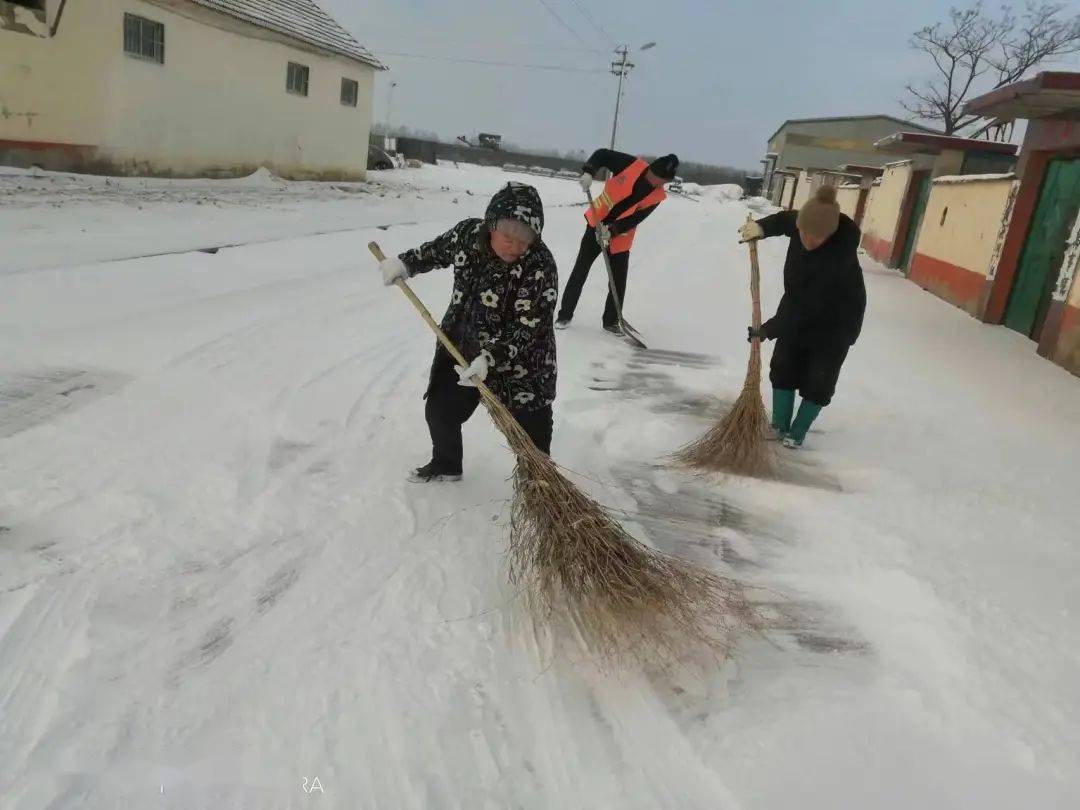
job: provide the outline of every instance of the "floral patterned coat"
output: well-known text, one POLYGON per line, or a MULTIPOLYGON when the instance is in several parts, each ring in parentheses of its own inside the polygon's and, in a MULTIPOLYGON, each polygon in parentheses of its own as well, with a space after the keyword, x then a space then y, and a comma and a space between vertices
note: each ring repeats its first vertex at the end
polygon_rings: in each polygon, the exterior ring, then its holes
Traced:
POLYGON ((557 264, 547 246, 538 238, 526 254, 513 264, 506 264, 490 250, 489 228, 502 218, 514 218, 541 232, 544 218, 539 196, 531 186, 512 183, 494 196, 484 219, 466 219, 433 240, 400 255, 412 275, 451 265, 454 269, 454 283, 451 301, 441 325, 468 360, 484 353, 489 363, 488 386, 513 410, 532 410, 548 406, 554 401, 556 386, 556 347, 553 324, 558 292, 557 264))

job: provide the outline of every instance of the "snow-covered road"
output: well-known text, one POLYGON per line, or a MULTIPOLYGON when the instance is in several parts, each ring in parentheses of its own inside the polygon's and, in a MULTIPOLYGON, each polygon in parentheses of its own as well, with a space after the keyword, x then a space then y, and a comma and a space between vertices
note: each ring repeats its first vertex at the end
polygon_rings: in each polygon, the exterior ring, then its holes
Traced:
MULTIPOLYGON (((985 326, 867 261, 869 314, 839 387, 787 481, 698 480, 664 464, 666 454, 700 432, 741 385, 746 363, 747 260, 733 233, 748 213, 745 203, 672 198, 642 228, 633 254, 627 312, 653 350, 639 353, 598 330, 604 283, 596 266, 572 329, 559 333, 560 375, 553 453, 598 498, 631 514, 631 531, 656 546, 740 577, 771 603, 777 626, 762 639, 748 639, 723 670, 671 677, 599 674, 584 662, 553 655, 523 627, 501 554, 511 457, 482 413, 466 426, 466 481, 418 490, 402 478, 429 451, 421 406, 433 339, 405 301, 379 284, 366 242, 398 252, 480 212, 508 175, 495 169, 443 166, 384 173, 371 185, 286 184, 263 175, 244 181, 110 181, 0 170, 0 734, 0 807, 43 808, 499 808, 1067 808, 1080 796, 1080 546, 1077 542, 1080 381, 1041 359, 1020 335, 985 326)), ((566 280, 582 230, 578 186, 566 180, 514 177, 538 185, 548 209, 545 235, 566 280)), ((764 308, 776 306, 785 244, 762 244, 764 308)), ((419 278, 414 288, 439 313, 447 301, 449 272, 419 278)))

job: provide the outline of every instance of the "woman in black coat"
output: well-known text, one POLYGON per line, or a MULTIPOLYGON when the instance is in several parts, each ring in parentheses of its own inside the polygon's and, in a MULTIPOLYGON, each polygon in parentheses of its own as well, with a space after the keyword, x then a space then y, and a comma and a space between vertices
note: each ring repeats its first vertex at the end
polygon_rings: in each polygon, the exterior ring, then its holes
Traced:
POLYGON ((552 408, 556 387, 556 348, 553 325, 558 289, 557 269, 553 256, 540 237, 545 219, 539 193, 531 186, 512 182, 494 195, 482 219, 466 219, 433 240, 380 264, 385 284, 445 266, 454 267, 454 283, 451 301, 441 326, 466 358, 474 358, 468 368, 456 367, 449 353, 437 343, 426 399, 425 414, 433 446, 431 462, 413 471, 410 482, 460 480, 462 473, 462 427, 481 401, 475 380, 486 382, 543 452, 549 452, 552 435, 552 408))
POLYGON ((739 232, 743 241, 778 236, 791 238, 784 268, 784 293, 774 317, 765 322, 757 333, 751 326, 748 336, 777 341, 771 363, 770 380, 774 389, 772 425, 785 447, 800 448, 813 421, 832 400, 842 365, 861 331, 866 303, 865 287, 857 253, 861 234, 855 222, 840 212, 834 186, 824 186, 797 212, 783 211, 756 222, 748 221, 739 232), (796 390, 803 396, 797 415, 793 416, 796 390))

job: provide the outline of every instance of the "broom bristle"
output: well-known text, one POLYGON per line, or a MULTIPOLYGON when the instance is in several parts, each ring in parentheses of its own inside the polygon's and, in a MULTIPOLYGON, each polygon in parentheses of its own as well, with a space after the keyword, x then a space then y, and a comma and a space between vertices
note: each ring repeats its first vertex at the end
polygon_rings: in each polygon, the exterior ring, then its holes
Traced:
POLYGON ((775 475, 775 459, 768 445, 768 418, 760 391, 761 358, 760 344, 755 342, 752 346, 746 379, 742 390, 730 411, 713 427, 699 439, 678 451, 674 456, 677 462, 695 468, 717 472, 727 472, 758 477, 771 477, 775 475))
POLYGON ((545 626, 571 625, 594 655, 607 664, 633 663, 662 666, 672 664, 694 649, 703 647, 721 658, 728 653, 737 636, 758 624, 739 583, 648 548, 630 535, 596 503, 565 478, 548 456, 539 451, 505 408, 489 407, 494 421, 505 434, 517 456, 509 548, 511 580, 523 586, 532 615, 545 626))

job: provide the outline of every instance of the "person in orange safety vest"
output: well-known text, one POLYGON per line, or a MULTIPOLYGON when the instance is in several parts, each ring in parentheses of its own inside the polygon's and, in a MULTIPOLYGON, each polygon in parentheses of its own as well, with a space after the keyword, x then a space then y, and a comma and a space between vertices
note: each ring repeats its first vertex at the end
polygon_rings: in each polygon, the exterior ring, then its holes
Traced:
MULTIPOLYGON (((619 300, 624 307, 629 256, 637 228, 666 197, 663 184, 674 179, 680 161, 673 153, 650 162, 618 151, 600 148, 584 164, 579 182, 584 190, 589 190, 593 181, 593 175, 601 168, 609 170, 612 176, 606 183, 602 193, 594 198, 594 207, 585 214, 587 226, 580 245, 578 258, 565 288, 555 328, 566 328, 572 319, 583 287, 592 265, 604 249, 608 250, 619 300)), ((609 290, 602 323, 606 330, 618 334, 620 327, 615 303, 609 290)))

